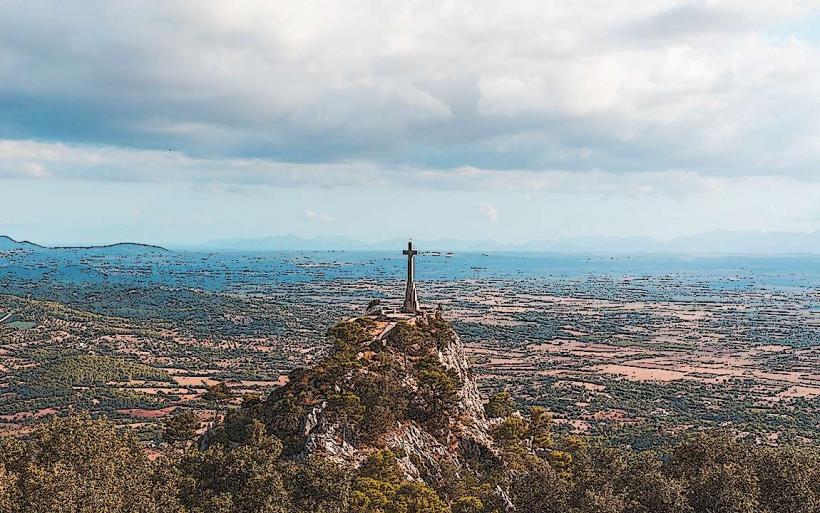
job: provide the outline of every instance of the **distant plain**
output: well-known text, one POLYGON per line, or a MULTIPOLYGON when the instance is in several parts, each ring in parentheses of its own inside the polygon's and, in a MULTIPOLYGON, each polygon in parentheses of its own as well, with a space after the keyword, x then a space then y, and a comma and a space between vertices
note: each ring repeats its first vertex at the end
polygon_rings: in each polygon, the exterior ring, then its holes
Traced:
MULTIPOLYGON (((416 265, 421 302, 441 306, 467 344, 484 392, 506 388, 527 403, 544 405, 554 413, 560 429, 604 437, 617 443, 645 446, 672 442, 678 433, 721 425, 768 443, 792 442, 820 446, 816 426, 820 424, 820 259, 816 256, 567 255, 540 253, 472 253, 422 252, 416 265)), ((132 425, 147 444, 159 443, 159 421, 180 406, 193 407, 205 421, 218 417, 220 407, 202 398, 206 386, 224 380, 235 392, 263 394, 284 382, 287 371, 313 362, 325 350, 324 331, 337 321, 363 312, 368 300, 396 301, 402 293, 405 262, 400 252, 311 251, 220 253, 174 251, 128 245, 102 249, 51 249, 15 247, 0 250, 0 322, 0 418, 4 432, 26 430, 52 412, 84 407, 132 425)))

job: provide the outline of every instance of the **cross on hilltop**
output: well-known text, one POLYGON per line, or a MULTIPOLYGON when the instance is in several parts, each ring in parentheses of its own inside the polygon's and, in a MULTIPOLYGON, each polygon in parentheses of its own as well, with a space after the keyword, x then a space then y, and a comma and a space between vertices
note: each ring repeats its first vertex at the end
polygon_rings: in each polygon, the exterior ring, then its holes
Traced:
POLYGON ((408 257, 407 266, 407 277, 404 304, 401 311, 405 313, 416 313, 420 310, 415 286, 414 267, 414 256, 418 254, 418 251, 414 249, 412 241, 409 241, 407 249, 401 252, 408 257))

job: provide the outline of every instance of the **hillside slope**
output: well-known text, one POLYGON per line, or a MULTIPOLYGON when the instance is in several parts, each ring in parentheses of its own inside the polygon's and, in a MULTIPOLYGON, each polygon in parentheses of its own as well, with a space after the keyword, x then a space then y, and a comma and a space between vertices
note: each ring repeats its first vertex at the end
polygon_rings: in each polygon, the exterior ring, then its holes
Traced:
POLYGON ((26 241, 18 241, 9 237, 4 235, 0 235, 0 251, 21 250, 41 250, 45 248, 36 244, 26 241))
POLYGON ((316 367, 291 373, 289 384, 277 390, 264 402, 252 408, 250 414, 265 421, 270 433, 282 439, 285 455, 298 460, 320 457, 357 467, 373 452, 387 449, 398 455, 398 463, 407 479, 422 480, 432 485, 441 485, 447 473, 479 462, 498 461, 500 455, 494 446, 480 396, 458 336, 440 315, 430 313, 404 319, 375 316, 356 318, 328 330, 336 350, 316 367))
POLYGON ((105 245, 79 246, 59 246, 47 247, 27 241, 18 241, 10 237, 4 235, 0 235, 0 251, 18 250, 39 251, 51 251, 55 250, 72 251, 95 254, 136 254, 160 252, 169 252, 169 250, 160 246, 148 244, 128 242, 122 242, 105 245))

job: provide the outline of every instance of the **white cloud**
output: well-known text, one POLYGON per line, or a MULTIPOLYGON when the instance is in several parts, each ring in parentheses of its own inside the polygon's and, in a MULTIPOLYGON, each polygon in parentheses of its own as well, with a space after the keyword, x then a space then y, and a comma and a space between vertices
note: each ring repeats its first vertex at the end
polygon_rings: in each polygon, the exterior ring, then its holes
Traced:
POLYGON ((322 213, 318 213, 311 209, 307 209, 304 213, 305 218, 312 221, 320 222, 324 223, 333 222, 334 218, 329 215, 322 213))
POLYGON ((488 203, 480 203, 478 207, 479 212, 491 222, 497 222, 499 218, 499 214, 497 209, 495 205, 488 203))
MULTIPOLYGON (((18 107, 0 111, 1 132, 24 138, 72 141, 93 145, 177 150, 198 159, 334 164, 354 162, 376 167, 427 167, 452 170, 506 168, 540 171, 665 172, 671 169, 720 176, 762 174, 813 176, 820 155, 819 50, 817 43, 777 32, 784 22, 806 15, 819 4, 814 1, 671 0, 494 2, 473 0, 445 3, 428 0, 397 3, 360 0, 350 3, 326 1, 298 2, 185 2, 73 3, 30 1, 7 1, 0 23, 0 98, 14 98, 18 107)), ((152 170, 130 169, 124 162, 117 172, 158 180, 152 170)))
POLYGON ((778 183, 793 183, 810 182, 816 186, 820 177, 782 177, 775 175, 762 175, 754 177, 730 176, 717 176, 685 170, 614 172, 595 171, 519 169, 487 169, 475 167, 438 168, 388 165, 364 161, 336 163, 289 163, 262 159, 218 158, 196 158, 177 151, 141 150, 107 146, 94 146, 7 140, 0 140, 0 179, 47 177, 55 179, 130 182, 186 182, 195 184, 197 188, 215 192, 249 194, 262 187, 353 187, 360 189, 406 188, 436 190, 496 191, 521 191, 526 193, 597 194, 603 196, 644 196, 683 197, 697 194, 729 191, 743 183, 774 181, 778 183))
POLYGON ((51 176, 51 174, 47 168, 43 164, 36 162, 30 162, 26 163, 23 163, 21 167, 21 174, 24 176, 34 178, 47 178, 51 176))

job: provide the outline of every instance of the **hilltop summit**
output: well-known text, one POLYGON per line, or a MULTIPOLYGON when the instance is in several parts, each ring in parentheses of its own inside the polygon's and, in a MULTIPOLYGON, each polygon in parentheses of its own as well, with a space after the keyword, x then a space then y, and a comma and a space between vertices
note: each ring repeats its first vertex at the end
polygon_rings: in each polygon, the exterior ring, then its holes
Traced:
POLYGON ((438 312, 423 311, 417 314, 373 314, 341 322, 327 331, 333 345, 332 353, 313 368, 294 371, 286 385, 274 391, 266 401, 246 409, 232 420, 241 424, 247 415, 264 420, 269 432, 283 441, 285 456, 298 460, 318 456, 357 467, 376 451, 389 450, 397 456, 397 461, 406 479, 421 480, 435 486, 443 483, 446 474, 480 461, 499 460, 478 390, 459 337, 438 312))

